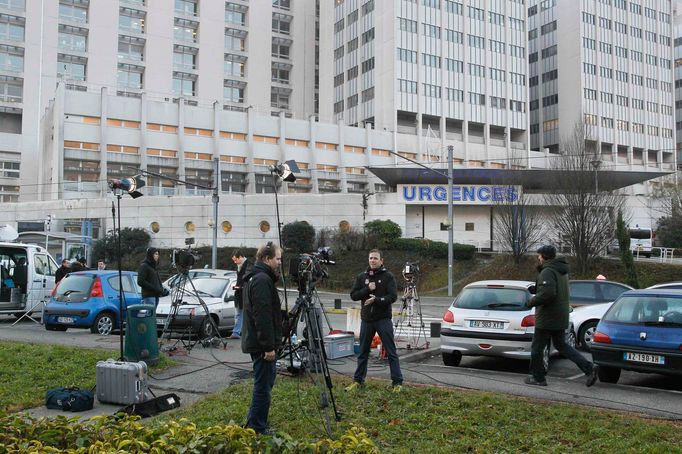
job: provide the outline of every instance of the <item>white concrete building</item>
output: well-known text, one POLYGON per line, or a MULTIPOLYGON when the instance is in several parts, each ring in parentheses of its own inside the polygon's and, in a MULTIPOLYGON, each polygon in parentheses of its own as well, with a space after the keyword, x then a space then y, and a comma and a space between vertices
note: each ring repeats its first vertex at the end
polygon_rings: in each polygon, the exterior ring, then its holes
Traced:
POLYGON ((675 117, 676 121, 675 126, 676 134, 675 139, 677 151, 677 163, 679 171, 682 163, 682 1, 676 0, 673 5, 674 17, 674 78, 675 94, 674 98, 675 102, 675 117))

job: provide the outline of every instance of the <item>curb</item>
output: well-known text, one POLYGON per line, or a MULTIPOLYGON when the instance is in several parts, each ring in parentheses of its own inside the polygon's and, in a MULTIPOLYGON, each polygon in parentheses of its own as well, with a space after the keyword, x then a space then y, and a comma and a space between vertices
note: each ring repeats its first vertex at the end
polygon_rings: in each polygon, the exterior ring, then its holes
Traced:
POLYGON ((416 362, 434 355, 440 353, 440 346, 435 347, 429 347, 429 348, 417 351, 398 357, 401 362, 411 363, 409 362, 416 362))

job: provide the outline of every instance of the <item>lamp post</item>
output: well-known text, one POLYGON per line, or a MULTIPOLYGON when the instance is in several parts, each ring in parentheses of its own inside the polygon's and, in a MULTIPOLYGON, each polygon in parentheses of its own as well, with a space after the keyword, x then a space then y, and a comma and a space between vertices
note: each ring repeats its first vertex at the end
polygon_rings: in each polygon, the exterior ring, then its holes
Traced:
POLYGON ((438 170, 433 169, 415 160, 411 159, 389 150, 386 150, 391 154, 406 160, 423 168, 438 175, 446 178, 448 183, 448 296, 453 296, 453 264, 454 260, 453 245, 453 187, 453 157, 454 147, 450 144, 448 147, 448 172, 447 174, 438 170))
POLYGON ((598 174, 597 172, 602 162, 601 160, 595 158, 589 162, 593 166, 594 170, 595 195, 599 194, 598 193, 598 174))

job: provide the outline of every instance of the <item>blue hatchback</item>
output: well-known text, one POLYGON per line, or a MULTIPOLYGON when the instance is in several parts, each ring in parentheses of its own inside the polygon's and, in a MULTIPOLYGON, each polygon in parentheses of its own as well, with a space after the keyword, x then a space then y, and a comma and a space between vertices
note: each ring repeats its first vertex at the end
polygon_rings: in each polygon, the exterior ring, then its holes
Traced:
POLYGON ((616 300, 600 321, 592 338, 592 353, 594 362, 599 365, 599 380, 605 382, 614 383, 618 381, 622 369, 644 372, 678 375, 682 375, 682 290, 643 289, 625 292, 616 300))
MULTIPOLYGON (((93 270, 73 273, 66 276, 53 291, 52 295, 44 310, 43 322, 47 330, 58 331, 66 331, 69 327, 80 328, 90 328, 92 333, 108 335, 118 326, 119 314, 119 271, 101 270, 93 270)), ((141 291, 137 284, 137 273, 124 271, 122 275, 124 306, 141 303, 141 291)))

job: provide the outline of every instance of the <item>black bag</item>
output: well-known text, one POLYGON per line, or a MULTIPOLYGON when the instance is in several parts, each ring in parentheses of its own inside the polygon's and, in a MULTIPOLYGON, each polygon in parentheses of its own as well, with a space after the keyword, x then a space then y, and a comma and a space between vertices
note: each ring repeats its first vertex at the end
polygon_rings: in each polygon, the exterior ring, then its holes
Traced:
POLYGON ((94 394, 92 391, 84 390, 77 388, 66 388, 62 387, 49 390, 46 393, 46 407, 49 409, 59 409, 65 411, 78 412, 92 409, 94 404, 94 394))
POLYGON ((180 398, 174 393, 163 395, 143 402, 129 405, 117 411, 132 415, 137 415, 143 418, 154 416, 162 412, 179 407, 180 405, 180 398))

